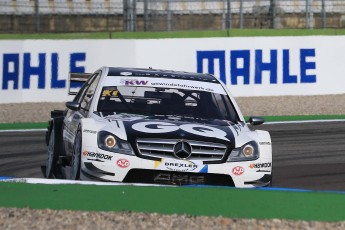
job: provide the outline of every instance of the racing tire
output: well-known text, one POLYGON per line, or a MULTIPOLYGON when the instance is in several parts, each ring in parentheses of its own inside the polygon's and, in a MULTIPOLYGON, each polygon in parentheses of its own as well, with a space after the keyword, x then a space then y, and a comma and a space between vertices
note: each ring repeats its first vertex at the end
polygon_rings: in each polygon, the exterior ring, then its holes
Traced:
POLYGON ((54 178, 54 176, 56 173, 58 169, 58 165, 57 164, 59 152, 60 149, 58 145, 57 146, 57 142, 56 138, 57 138, 55 127, 53 126, 49 136, 46 165, 45 174, 46 179, 47 178, 54 178))
POLYGON ((73 152, 71 161, 70 178, 72 180, 80 180, 80 173, 81 155, 82 137, 81 132, 82 131, 78 130, 76 135, 73 148, 73 152))

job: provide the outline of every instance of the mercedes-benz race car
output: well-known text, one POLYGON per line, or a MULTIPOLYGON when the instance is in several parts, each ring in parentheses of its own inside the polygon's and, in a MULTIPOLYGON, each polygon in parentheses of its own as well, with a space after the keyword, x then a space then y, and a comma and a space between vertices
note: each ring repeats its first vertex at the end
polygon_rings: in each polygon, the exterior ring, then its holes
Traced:
MULTIPOLYGON (((252 131, 248 126, 228 88, 213 76, 209 74, 190 73, 149 69, 103 67, 92 74, 70 74, 70 94, 76 94, 74 100, 66 103, 66 111, 52 111, 46 138, 48 156, 43 172, 47 178, 64 178, 74 180, 90 180, 114 182, 177 185, 206 185, 247 187, 270 186, 272 182, 272 151, 270 134, 265 131, 252 131), (78 82, 84 85, 80 89, 72 87, 78 82)), ((264 122, 261 117, 251 117, 248 122, 252 125, 258 125, 264 122)))

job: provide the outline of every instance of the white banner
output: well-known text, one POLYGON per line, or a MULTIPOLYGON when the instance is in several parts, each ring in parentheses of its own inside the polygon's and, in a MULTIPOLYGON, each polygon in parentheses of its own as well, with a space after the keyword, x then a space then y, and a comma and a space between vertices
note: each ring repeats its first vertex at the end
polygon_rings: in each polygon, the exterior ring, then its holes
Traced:
POLYGON ((304 37, 261 37, 227 38, 171 39, 113 40, 44 40, 0 41, 0 103, 27 102, 63 102, 71 99, 67 94, 68 72, 93 72, 102 66, 148 68, 195 72, 211 73, 225 82, 234 96, 263 96, 345 94, 345 85, 343 57, 345 50, 345 36, 306 36, 304 37))

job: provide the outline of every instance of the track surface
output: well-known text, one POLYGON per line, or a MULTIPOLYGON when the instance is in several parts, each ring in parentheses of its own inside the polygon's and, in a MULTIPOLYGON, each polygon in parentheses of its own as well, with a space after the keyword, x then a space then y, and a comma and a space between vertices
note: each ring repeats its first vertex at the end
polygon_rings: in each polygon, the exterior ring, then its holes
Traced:
MULTIPOLYGON (((259 126, 261 129, 270 131, 272 139, 273 149, 273 187, 306 189, 317 190, 332 190, 345 191, 345 122, 312 122, 314 123, 290 124, 268 124, 259 126)), ((0 176, 29 177, 42 177, 40 166, 44 165, 46 156, 45 136, 45 132, 41 131, 33 132, 8 132, 0 133, 0 176)))

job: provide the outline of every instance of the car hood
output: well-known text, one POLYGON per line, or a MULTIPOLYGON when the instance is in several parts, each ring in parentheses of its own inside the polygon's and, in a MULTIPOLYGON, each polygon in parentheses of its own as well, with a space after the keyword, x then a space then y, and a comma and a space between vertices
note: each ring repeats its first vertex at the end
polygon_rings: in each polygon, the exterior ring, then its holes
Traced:
POLYGON ((212 120, 173 116, 146 116, 130 114, 118 114, 105 117, 110 123, 117 123, 118 126, 123 128, 126 134, 128 141, 135 142, 137 138, 171 139, 181 139, 202 141, 229 144, 234 145, 236 131, 232 122, 220 120, 212 120))

